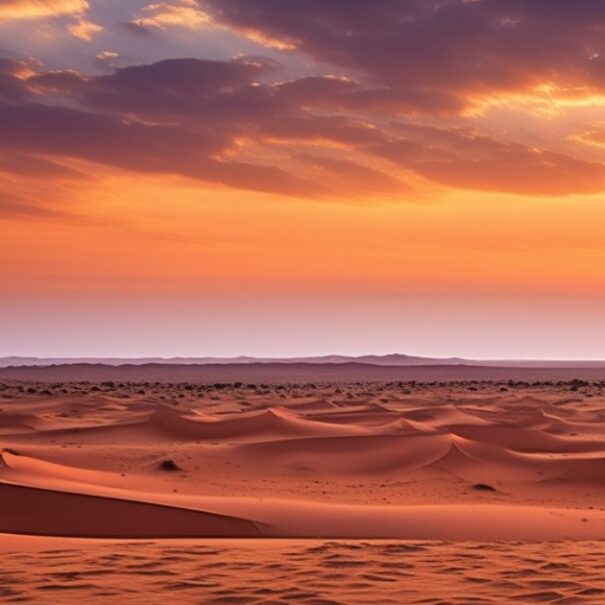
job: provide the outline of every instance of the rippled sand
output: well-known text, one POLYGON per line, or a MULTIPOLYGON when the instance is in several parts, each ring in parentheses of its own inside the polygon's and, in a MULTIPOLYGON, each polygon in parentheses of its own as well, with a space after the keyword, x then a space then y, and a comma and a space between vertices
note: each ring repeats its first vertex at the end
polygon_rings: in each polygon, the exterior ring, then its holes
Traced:
POLYGON ((68 384, 6 385, 0 391, 0 533, 0 601, 40 603, 174 603, 396 604, 604 603, 605 529, 605 383, 489 383, 421 384, 414 383, 315 385, 68 384))
POLYGON ((116 603, 137 604, 164 603, 171 599, 174 603, 283 605, 374 604, 488 604, 515 603, 592 604, 605 602, 605 545, 599 542, 515 543, 486 543, 234 540, 199 542, 195 544, 127 543, 54 548, 50 550, 9 553, 1 556, 0 597, 6 602, 55 603, 116 603))

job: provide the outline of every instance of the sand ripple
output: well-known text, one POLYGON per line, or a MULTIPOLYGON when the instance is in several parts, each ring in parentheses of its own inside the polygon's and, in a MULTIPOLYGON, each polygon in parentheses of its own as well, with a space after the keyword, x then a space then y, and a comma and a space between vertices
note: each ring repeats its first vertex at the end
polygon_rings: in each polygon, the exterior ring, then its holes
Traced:
POLYGON ((5 602, 56 603, 113 603, 138 604, 163 603, 170 597, 180 603, 273 605, 402 604, 438 605, 515 603, 592 604, 605 602, 605 587, 603 545, 597 542, 534 544, 498 543, 316 541, 263 541, 235 540, 198 542, 194 544, 130 543, 88 545, 84 548, 59 548, 37 552, 22 552, 3 555, 0 572, 0 600, 5 602))

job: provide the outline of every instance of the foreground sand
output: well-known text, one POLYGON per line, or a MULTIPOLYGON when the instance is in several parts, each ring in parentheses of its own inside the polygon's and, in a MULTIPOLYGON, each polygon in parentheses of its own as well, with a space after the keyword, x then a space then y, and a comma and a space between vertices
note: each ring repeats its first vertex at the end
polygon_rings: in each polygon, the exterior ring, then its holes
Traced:
POLYGON ((599 541, 605 538, 605 397, 602 383, 514 383, 282 385, 104 384, 5 384, 0 390, 0 550, 23 553, 2 556, 6 599, 53 594, 52 603, 109 596, 121 586, 129 602, 145 602, 145 590, 190 590, 199 603, 361 603, 366 602, 481 603, 510 602, 597 603, 603 583, 597 580, 599 541), (82 538, 139 539, 136 543, 81 542, 82 538), (565 553, 572 553, 583 574, 561 564, 565 553), (32 540, 58 540, 52 536, 70 537, 72 541, 33 545, 32 540), (196 538, 191 542, 152 542, 160 538, 196 538), (438 577, 446 571, 458 579, 451 585, 438 577), (311 543, 293 538, 345 539, 311 543), (398 540, 394 543, 363 542, 359 539, 398 540), (277 593, 253 593, 268 586, 277 593), (78 565, 85 551, 88 563, 78 565))
POLYGON ((171 599, 176 603, 275 605, 366 605, 370 603, 378 605, 420 604, 429 605, 507 604, 512 603, 596 604, 605 602, 603 544, 595 542, 551 543, 393 542, 281 540, 224 540, 102 543, 72 539, 32 543, 28 538, 9 542, 14 551, 3 555, 0 571, 0 598, 3 602, 159 604, 171 599))

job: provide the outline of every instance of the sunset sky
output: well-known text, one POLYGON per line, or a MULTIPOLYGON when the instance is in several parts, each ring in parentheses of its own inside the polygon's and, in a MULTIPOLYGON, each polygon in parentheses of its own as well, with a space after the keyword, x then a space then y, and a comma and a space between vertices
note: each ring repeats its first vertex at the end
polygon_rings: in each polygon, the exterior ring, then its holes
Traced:
POLYGON ((82 356, 271 355, 391 353, 486 358, 605 358, 605 3, 601 0, 173 0, 0 0, 0 355, 82 356))

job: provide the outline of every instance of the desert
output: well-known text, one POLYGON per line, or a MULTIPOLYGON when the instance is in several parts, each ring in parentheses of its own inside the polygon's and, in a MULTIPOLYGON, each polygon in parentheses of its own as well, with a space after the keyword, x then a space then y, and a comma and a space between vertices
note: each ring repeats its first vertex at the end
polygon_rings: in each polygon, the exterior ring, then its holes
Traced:
POLYGON ((5 601, 51 602, 101 601, 119 593, 121 603, 149 602, 152 583, 159 594, 178 590, 185 602, 214 603, 487 603, 518 602, 594 603, 605 587, 599 573, 600 542, 605 536, 605 381, 430 381, 294 383, 284 380, 273 384, 146 381, 46 382, 4 380, 0 393, 0 467, 2 591, 5 601))
POLYGON ((605 0, 0 0, 0 603, 136 605, 605 605, 605 0))

